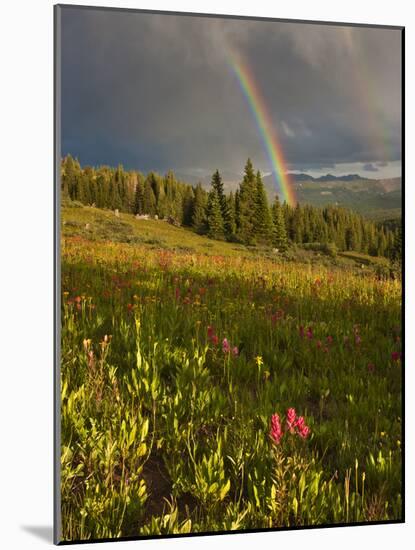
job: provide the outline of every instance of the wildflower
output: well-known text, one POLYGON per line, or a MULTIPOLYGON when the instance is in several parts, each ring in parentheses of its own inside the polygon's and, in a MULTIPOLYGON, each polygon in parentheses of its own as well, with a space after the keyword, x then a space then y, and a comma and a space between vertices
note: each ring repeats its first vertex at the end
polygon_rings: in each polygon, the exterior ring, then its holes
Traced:
POLYGON ((262 366, 263 364, 263 360, 262 356, 257 356, 255 359, 256 363, 258 367, 258 368, 262 366))
POLYGON ((307 438, 311 431, 310 429, 305 423, 304 417, 300 416, 297 420, 296 424, 297 432, 300 437, 304 439, 307 438))
POLYGON ((83 342, 83 344, 85 351, 88 351, 92 341, 90 340, 92 339, 84 339, 83 342))
POLYGON ((230 346, 229 342, 227 338, 224 338, 222 342, 222 349, 223 353, 229 353, 230 351, 230 346))
POLYGON ((286 417, 287 429, 293 433, 294 433, 294 429, 296 422, 297 416, 296 412, 294 408, 290 408, 287 410, 286 417))
POLYGON ((322 344, 321 340, 317 340, 316 345, 319 350, 322 346, 322 344))
POLYGON ((303 427, 298 433, 301 438, 305 439, 309 436, 310 432, 310 428, 306 425, 303 426, 303 427))
POLYGON ((375 370, 375 365, 372 363, 368 363, 367 368, 370 373, 373 373, 375 370))
POLYGON ((360 345, 361 341, 361 338, 359 334, 356 334, 355 337, 355 341, 356 345, 360 345))
POLYGON ((239 354, 239 350, 237 346, 235 346, 232 348, 232 352, 233 356, 237 357, 239 354))
POLYGON ((217 346, 219 341, 219 339, 217 335, 213 335, 211 338, 211 341, 213 345, 217 346))
POLYGON ((280 320, 284 317, 284 313, 283 310, 276 310, 278 311, 271 315, 271 320, 274 325, 278 320, 280 320))
POLYGON ((306 334, 306 335, 308 339, 312 339, 313 338, 313 334, 312 327, 308 327, 306 334))
POLYGON ((326 340, 328 344, 331 344, 333 341, 333 337, 329 335, 330 336, 327 336, 326 340))
POLYGON ((396 351, 395 351, 391 353, 391 359, 396 362, 400 360, 401 358, 401 353, 396 351))
POLYGON ((212 338, 215 334, 215 329, 210 324, 207 328, 207 334, 209 339, 213 339, 212 338))
POLYGON ((278 445, 280 442, 283 435, 280 419, 278 414, 276 413, 271 416, 271 426, 269 434, 274 443, 278 445))

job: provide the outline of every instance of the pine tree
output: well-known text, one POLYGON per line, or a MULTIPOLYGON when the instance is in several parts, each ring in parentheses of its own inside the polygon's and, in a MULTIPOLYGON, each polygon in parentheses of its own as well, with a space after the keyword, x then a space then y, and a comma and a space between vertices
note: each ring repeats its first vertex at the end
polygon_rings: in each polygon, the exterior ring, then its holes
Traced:
POLYGON ((224 225, 225 233, 228 239, 233 240, 236 230, 236 204, 235 197, 231 191, 226 200, 226 211, 224 219, 224 225))
POLYGON ((216 190, 212 189, 209 194, 208 198, 207 215, 207 219, 208 235, 212 238, 219 239, 223 238, 224 234, 224 227, 222 215, 220 205, 220 201, 216 190))
POLYGON ((277 194, 274 203, 272 207, 273 229, 273 245, 280 251, 285 251, 288 247, 288 241, 284 218, 282 208, 277 194))
POLYGON ((216 190, 220 205, 221 212, 223 221, 224 229, 225 236, 228 238, 232 236, 234 232, 234 224, 232 212, 229 209, 229 203, 227 198, 224 192, 224 187, 222 179, 218 169, 214 173, 212 177, 212 188, 216 190))
POLYGON ((206 208, 206 193, 199 182, 195 189, 194 194, 195 195, 193 208, 192 221, 192 226, 197 233, 202 234, 206 233, 207 229, 206 208))
POLYGON ((144 184, 143 179, 142 177, 138 177, 138 178, 135 190, 134 205, 134 214, 139 215, 143 214, 144 212, 144 184))
POLYGON ((243 181, 240 186, 239 195, 238 215, 239 219, 238 228, 238 236, 241 241, 248 244, 253 244, 255 241, 255 219, 256 215, 255 211, 257 191, 257 185, 256 178, 251 160, 249 158, 245 166, 243 181))
POLYGON ((258 171, 256 175, 255 213, 255 232, 258 242, 265 243, 270 243, 272 236, 272 220, 268 204, 268 202, 265 190, 260 172, 258 171))
POLYGON ((154 193, 152 188, 151 181, 151 176, 147 177, 144 185, 143 204, 143 213, 149 214, 150 216, 154 216, 156 212, 156 201, 154 193))
POLYGON ((192 187, 188 186, 185 190, 183 198, 183 217, 182 221, 183 225, 190 226, 192 225, 192 220, 194 205, 194 199, 195 201, 194 193, 192 187))

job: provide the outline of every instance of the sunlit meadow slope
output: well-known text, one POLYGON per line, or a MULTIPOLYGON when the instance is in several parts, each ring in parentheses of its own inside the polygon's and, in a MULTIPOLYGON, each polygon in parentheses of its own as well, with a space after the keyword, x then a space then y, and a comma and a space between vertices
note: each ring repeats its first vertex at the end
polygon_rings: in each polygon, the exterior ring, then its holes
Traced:
POLYGON ((356 269, 354 260, 344 259, 340 266, 312 255, 303 262, 288 261, 270 252, 211 240, 161 221, 143 220, 90 208, 70 208, 62 210, 62 363, 61 367, 62 499, 62 535, 64 540, 276 527, 401 519, 401 282, 377 277, 372 269, 356 269))

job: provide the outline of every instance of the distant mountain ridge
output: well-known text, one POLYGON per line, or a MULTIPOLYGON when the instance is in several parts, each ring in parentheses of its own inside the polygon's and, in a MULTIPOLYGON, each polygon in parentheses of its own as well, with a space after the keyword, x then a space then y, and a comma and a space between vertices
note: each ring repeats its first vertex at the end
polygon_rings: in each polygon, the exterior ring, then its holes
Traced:
POLYGON ((340 176, 335 176, 331 174, 327 174, 319 177, 314 177, 309 174, 303 173, 287 173, 288 177, 295 182, 310 181, 322 182, 331 181, 355 181, 366 180, 371 179, 363 177, 358 174, 351 174, 340 176))

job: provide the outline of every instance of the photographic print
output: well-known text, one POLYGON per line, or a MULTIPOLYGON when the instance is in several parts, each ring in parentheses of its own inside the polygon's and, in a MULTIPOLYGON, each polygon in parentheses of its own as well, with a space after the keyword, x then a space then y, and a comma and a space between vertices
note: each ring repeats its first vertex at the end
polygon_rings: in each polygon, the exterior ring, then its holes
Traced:
POLYGON ((402 340, 403 172, 403 28, 89 7, 55 5, 56 292, 55 439, 55 543, 66 543, 380 523, 403 521, 403 344, 402 340))

